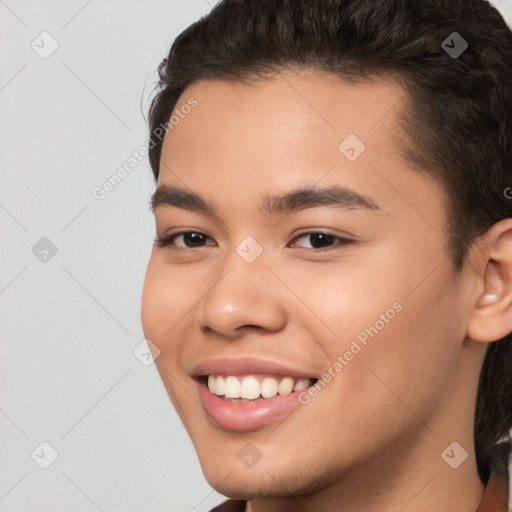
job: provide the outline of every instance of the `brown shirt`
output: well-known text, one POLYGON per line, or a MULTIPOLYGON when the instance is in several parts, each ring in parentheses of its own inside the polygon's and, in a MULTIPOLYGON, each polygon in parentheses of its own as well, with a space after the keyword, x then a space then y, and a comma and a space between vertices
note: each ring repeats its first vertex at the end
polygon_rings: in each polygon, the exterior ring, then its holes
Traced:
MULTIPOLYGON (((501 443, 495 446, 494 456, 491 463, 491 474, 481 501, 478 508, 475 512, 512 512, 508 507, 509 495, 509 479, 508 458, 510 447, 510 443, 501 443)), ((229 499, 213 509, 209 512, 245 512, 247 501, 243 500, 235 500, 229 499)))

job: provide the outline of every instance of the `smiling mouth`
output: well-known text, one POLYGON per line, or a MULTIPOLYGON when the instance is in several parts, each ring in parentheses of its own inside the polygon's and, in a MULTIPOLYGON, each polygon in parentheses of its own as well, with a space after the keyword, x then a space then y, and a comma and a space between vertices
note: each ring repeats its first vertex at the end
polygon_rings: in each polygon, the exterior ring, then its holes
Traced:
POLYGON ((226 401, 235 402, 252 402, 270 399, 278 395, 283 396, 305 390, 314 385, 319 380, 315 378, 296 378, 284 376, 272 376, 263 374, 231 375, 212 374, 198 377, 202 384, 207 387, 211 393, 226 401))
POLYGON ((207 421, 215 428, 239 432, 248 432, 263 428, 273 422, 280 421, 295 408, 308 403, 301 400, 301 395, 309 393, 310 387, 318 383, 318 378, 297 374, 293 377, 280 374, 258 373, 248 373, 240 375, 234 375, 214 373, 209 375, 199 374, 194 377, 200 401, 206 415, 207 421))

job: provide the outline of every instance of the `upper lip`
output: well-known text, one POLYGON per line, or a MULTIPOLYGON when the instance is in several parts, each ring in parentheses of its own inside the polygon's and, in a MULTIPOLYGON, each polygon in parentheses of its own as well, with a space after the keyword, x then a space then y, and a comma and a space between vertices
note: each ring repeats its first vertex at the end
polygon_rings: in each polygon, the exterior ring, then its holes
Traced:
POLYGON ((263 373, 274 374, 292 377, 297 379, 302 378, 317 378, 312 372, 306 371, 276 362, 252 358, 242 358, 232 359, 225 358, 221 359, 215 359, 204 361, 197 365, 192 371, 192 375, 196 377, 210 375, 247 375, 253 373, 263 373))

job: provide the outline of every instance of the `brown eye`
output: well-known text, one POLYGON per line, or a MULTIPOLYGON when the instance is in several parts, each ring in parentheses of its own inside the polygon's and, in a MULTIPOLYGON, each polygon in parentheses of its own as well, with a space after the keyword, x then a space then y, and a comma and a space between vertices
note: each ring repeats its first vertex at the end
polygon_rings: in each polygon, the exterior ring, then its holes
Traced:
MULTIPOLYGON (((322 251, 323 250, 328 250, 335 247, 331 247, 336 241, 338 246, 345 246, 355 243, 351 240, 334 235, 322 232, 309 232, 307 233, 303 233, 294 240, 303 239, 310 237, 311 239, 310 245, 312 250, 322 251)), ((298 247, 308 248, 300 246, 298 247)), ((298 244, 293 244, 294 246, 298 244)))
POLYGON ((192 248, 202 247, 204 242, 208 239, 207 235, 203 233, 195 231, 187 231, 173 234, 165 237, 157 238, 155 241, 159 247, 173 246, 175 247, 192 248), (174 241, 180 237, 183 237, 183 241, 184 245, 176 245, 174 241))

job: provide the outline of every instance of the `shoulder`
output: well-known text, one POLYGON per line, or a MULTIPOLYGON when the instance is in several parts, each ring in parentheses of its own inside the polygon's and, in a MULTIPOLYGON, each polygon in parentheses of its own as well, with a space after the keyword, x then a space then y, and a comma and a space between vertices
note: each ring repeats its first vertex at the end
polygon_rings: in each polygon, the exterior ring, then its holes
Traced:
POLYGON ((229 499, 216 507, 209 512, 246 512, 246 500, 235 500, 229 499))

